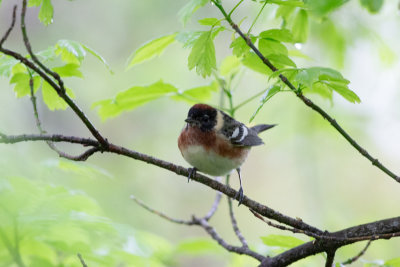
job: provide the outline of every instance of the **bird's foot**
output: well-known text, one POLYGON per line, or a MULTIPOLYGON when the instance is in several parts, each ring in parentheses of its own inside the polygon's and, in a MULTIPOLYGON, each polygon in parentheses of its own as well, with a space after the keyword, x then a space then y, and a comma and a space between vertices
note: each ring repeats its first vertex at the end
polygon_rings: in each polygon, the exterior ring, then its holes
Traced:
POLYGON ((235 197, 235 199, 239 201, 238 205, 239 207, 242 203, 244 198, 243 188, 241 186, 239 190, 236 194, 235 197))
POLYGON ((198 168, 193 167, 195 168, 188 168, 188 173, 189 171, 188 178, 188 183, 189 183, 191 178, 192 178, 196 175, 197 169, 198 168))

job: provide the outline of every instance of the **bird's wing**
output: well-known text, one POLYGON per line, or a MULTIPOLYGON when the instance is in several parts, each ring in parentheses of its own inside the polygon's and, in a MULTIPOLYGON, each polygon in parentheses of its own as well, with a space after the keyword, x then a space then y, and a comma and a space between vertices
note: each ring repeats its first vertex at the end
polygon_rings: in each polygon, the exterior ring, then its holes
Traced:
POLYGON ((263 144, 263 142, 257 135, 258 131, 254 129, 246 127, 244 124, 235 120, 228 115, 224 114, 225 118, 224 120, 224 124, 221 130, 222 134, 234 145, 239 146, 255 146, 263 144))

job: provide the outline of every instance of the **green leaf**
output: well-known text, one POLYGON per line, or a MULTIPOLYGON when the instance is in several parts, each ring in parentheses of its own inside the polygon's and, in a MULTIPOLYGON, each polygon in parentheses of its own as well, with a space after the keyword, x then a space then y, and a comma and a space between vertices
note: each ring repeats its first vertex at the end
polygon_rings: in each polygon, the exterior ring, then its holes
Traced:
POLYGON ((196 42, 203 32, 201 31, 191 31, 189 32, 179 32, 176 37, 175 39, 183 44, 183 48, 192 48, 195 42, 196 42))
POLYGON ((53 8, 52 4, 50 0, 42 0, 42 5, 38 15, 39 19, 44 25, 48 25, 52 23, 53 21, 53 8))
POLYGON ((268 57, 268 55, 275 54, 280 54, 287 55, 288 53, 288 51, 285 45, 284 45, 278 41, 270 39, 261 39, 260 41, 259 39, 258 47, 261 53, 266 57, 268 57))
POLYGON ((133 109, 153 100, 155 100, 161 97, 177 93, 178 89, 173 86, 162 81, 157 82, 147 86, 136 86, 132 87, 125 91, 118 93, 116 97, 112 99, 107 99, 96 102, 91 107, 98 107, 98 113, 102 120, 105 120, 111 117, 114 117, 125 111, 128 111, 133 109))
POLYGON ((360 101, 359 97, 352 91, 348 87, 349 81, 342 76, 338 71, 329 68, 317 67, 313 67, 311 68, 299 69, 297 74, 294 78, 295 81, 306 86, 312 92, 317 93, 324 97, 330 96, 331 94, 328 90, 335 91, 343 97, 350 102, 355 103, 359 103, 360 101))
POLYGON ((338 8, 349 1, 350 0, 326 0, 322 1, 318 0, 307 0, 307 6, 312 13, 316 15, 321 17, 324 16, 338 8))
POLYGON ((291 236, 277 235, 267 235, 269 236, 261 237, 261 238, 264 244, 268 246, 278 247, 285 248, 289 248, 289 249, 300 245, 304 243, 306 243, 305 242, 297 238, 291 236))
POLYGON ((28 5, 28 7, 36 6, 40 6, 42 4, 43 0, 29 0, 28 5))
POLYGON ((302 9, 300 9, 296 15, 296 16, 293 23, 292 31, 294 42, 299 43, 305 43, 308 37, 308 30, 309 32, 308 26, 309 22, 308 21, 308 14, 306 10, 302 9))
POLYGON ((219 19, 215 18, 205 18, 200 20, 197 22, 201 25, 210 26, 217 26, 221 24, 219 19))
POLYGON ((54 71, 60 75, 62 77, 71 77, 73 76, 83 78, 83 75, 79 69, 80 66, 75 64, 67 64, 65 65, 60 67, 56 67, 52 69, 54 71))
POLYGON ((176 33, 175 33, 168 35, 152 40, 138 48, 130 57, 131 58, 129 61, 127 68, 128 69, 137 64, 141 63, 161 54, 167 47, 175 41, 176 33))
POLYGON ((109 71, 112 75, 113 73, 113 72, 110 67, 106 60, 98 53, 94 50, 87 46, 83 44, 81 44, 84 49, 91 54, 105 65, 105 66, 109 71))
POLYGON ((220 73, 220 75, 224 76, 228 76, 234 73, 236 73, 239 68, 241 64, 240 60, 235 56, 233 55, 229 56, 228 56, 223 60, 219 69, 220 73))
POLYGON ((281 88, 279 87, 281 86, 274 86, 270 87, 263 95, 260 100, 260 103, 256 110, 251 117, 249 121, 250 122, 252 122, 261 109, 267 101, 273 97, 273 96, 279 92, 281 88))
MULTIPOLYGON (((45 81, 43 81, 42 88, 42 94, 43 100, 49 109, 53 111, 54 110, 60 110, 58 109, 64 110, 68 107, 67 103, 60 97, 50 84, 49 84, 45 81)), ((73 92, 68 88, 66 88, 66 90, 67 94, 71 97, 73 97, 73 92)))
POLYGON ((242 62, 245 66, 253 70, 262 74, 269 75, 273 72, 263 63, 263 62, 255 53, 251 52, 249 52, 243 57, 242 62))
POLYGON ((215 48, 214 49, 213 36, 212 31, 205 31, 199 37, 194 44, 190 54, 188 58, 188 66, 191 71, 194 67, 197 73, 203 77, 209 76, 216 67, 215 48))
POLYGON ((292 43, 293 41, 293 37, 290 31, 286 29, 269 29, 271 30, 264 31, 260 33, 260 37, 264 39, 272 39, 281 42, 285 42, 292 43))
POLYGON ((61 58, 65 63, 70 64, 75 64, 80 65, 86 55, 86 51, 84 47, 79 43, 75 41, 67 40, 59 40, 56 45, 56 52, 55 50, 56 55, 61 55, 61 58))
MULTIPOLYGON (((18 72, 12 76, 10 80, 10 84, 15 84, 14 89, 15 94, 16 92, 16 97, 18 97, 19 98, 30 94, 30 84, 29 86, 30 76, 26 73, 18 72)), ((34 92, 36 92, 40 86, 40 77, 36 75, 33 79, 34 85, 34 92)))
POLYGON ((366 8, 369 12, 374 14, 379 12, 383 5, 383 0, 360 0, 361 5, 366 8))
POLYGON ((282 6, 297 7, 302 7, 304 6, 304 2, 300 0, 270 0, 267 2, 275 4, 282 6))
POLYGON ((208 239, 202 239, 198 238, 200 239, 186 240, 182 242, 178 245, 176 250, 180 253, 187 253, 193 255, 205 255, 214 254, 212 255, 219 254, 224 253, 224 252, 221 247, 215 241, 208 239))
POLYGON ((297 67, 295 63, 288 57, 286 55, 280 54, 270 54, 272 55, 268 55, 268 59, 270 60, 273 65, 279 69, 286 67, 286 66, 297 67))
POLYGON ((400 258, 395 258, 390 260, 389 260, 385 262, 384 266, 387 267, 400 267, 400 258))
MULTIPOLYGON (((243 56, 245 54, 250 51, 250 47, 248 46, 246 42, 243 38, 239 36, 234 40, 232 42, 230 46, 233 50, 233 54, 239 58, 243 56)), ((256 39, 255 37, 250 37, 252 42, 254 43, 256 39)))
POLYGON ((210 85, 197 87, 186 90, 182 92, 179 91, 174 95, 170 97, 174 100, 181 101, 179 100, 185 101, 191 104, 202 102, 206 102, 211 98, 212 94, 212 92, 214 92, 218 91, 218 83, 214 81, 210 85))
POLYGON ((185 26, 188 21, 189 21, 191 17, 199 8, 204 6, 205 5, 206 5, 209 0, 191 0, 178 12, 178 16, 179 16, 181 21, 185 26))
POLYGON ((12 68, 18 63, 18 62, 20 62, 9 56, 4 55, 0 55, 0 76, 9 77, 11 73, 12 68))

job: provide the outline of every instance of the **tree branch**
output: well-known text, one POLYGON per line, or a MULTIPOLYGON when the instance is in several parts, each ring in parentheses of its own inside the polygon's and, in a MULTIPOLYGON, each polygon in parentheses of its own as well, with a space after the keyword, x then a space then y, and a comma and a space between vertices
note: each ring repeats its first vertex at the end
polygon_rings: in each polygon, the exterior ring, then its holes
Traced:
POLYGON ((342 263, 340 264, 343 265, 348 265, 353 263, 359 259, 359 258, 363 256, 369 247, 372 242, 372 240, 369 240, 366 245, 363 249, 363 250, 359 251, 361 252, 359 253, 354 257, 349 259, 342 263))
POLYGON ((78 252, 77 256, 79 259, 82 266, 83 267, 88 267, 88 266, 85 262, 81 254, 79 253, 78 252))
POLYGON ((10 26, 5 33, 0 41, 0 49, 5 41, 6 41, 15 25, 16 19, 16 15, 17 5, 14 5, 13 10, 12 17, 12 21, 10 26))
MULTIPOLYGON (((197 217, 193 215, 191 220, 186 220, 176 219, 169 216, 148 206, 138 199, 132 195, 131 198, 139 205, 148 211, 159 216, 160 217, 174 223, 187 225, 191 226, 192 225, 196 225, 201 227, 216 241, 224 248, 229 251, 234 253, 247 255, 252 257, 262 262, 265 258, 265 257, 251 250, 247 247, 242 246, 242 247, 233 246, 227 243, 223 238, 219 236, 215 229, 208 223, 207 216, 201 218, 197 218, 197 217)), ((215 206, 215 203, 212 205, 215 206)))
MULTIPOLYGON (((242 244, 243 247, 247 247, 248 249, 248 244, 246 240, 240 230, 238 226, 237 221, 234 214, 233 209, 232 202, 231 198, 227 197, 229 212, 230 217, 232 226, 235 234, 239 240, 242 244)), ((226 180, 226 185, 229 186, 229 183, 230 175, 227 175, 226 180)))
MULTIPOLYGON (((302 100, 305 104, 318 113, 332 125, 353 147, 362 155, 369 160, 372 164, 391 177, 396 181, 400 183, 400 177, 395 174, 382 164, 379 161, 379 160, 373 157, 350 136, 332 117, 321 108, 306 97, 289 81, 287 77, 280 73, 279 76, 280 80, 285 84, 296 94, 298 98, 302 100)), ((274 72, 279 70, 265 57, 262 54, 253 43, 249 37, 242 32, 238 25, 234 23, 229 15, 225 11, 221 4, 215 0, 211 0, 215 5, 221 12, 227 21, 236 32, 245 40, 247 44, 263 62, 266 66, 274 72)))

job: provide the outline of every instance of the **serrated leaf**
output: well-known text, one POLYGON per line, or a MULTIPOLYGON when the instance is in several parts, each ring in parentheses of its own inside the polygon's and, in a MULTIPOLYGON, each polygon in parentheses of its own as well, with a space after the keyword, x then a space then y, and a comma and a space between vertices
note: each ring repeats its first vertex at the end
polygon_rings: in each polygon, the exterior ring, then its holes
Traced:
POLYGON ((188 21, 189 21, 191 17, 198 9, 206 4, 210 0, 191 0, 178 12, 178 16, 179 16, 181 21, 185 26, 188 21))
MULTIPOLYGON (((16 94, 16 98, 17 96, 19 98, 30 94, 31 91, 29 83, 30 82, 30 78, 29 74, 20 72, 18 72, 12 76, 10 80, 10 84, 14 84, 14 89, 13 89, 16 94)), ((39 76, 34 76, 36 77, 33 77, 34 88, 34 92, 36 92, 40 86, 40 82, 41 80, 39 76)))
POLYGON ((196 72, 204 78, 205 77, 211 75, 212 70, 216 69, 216 64, 215 51, 212 31, 206 31, 201 34, 194 44, 190 54, 188 58, 188 66, 190 71, 195 68, 196 72))
MULTIPOLYGON (((44 102, 50 110, 65 110, 68 106, 66 102, 60 97, 50 84, 49 84, 45 81, 43 81, 42 88, 42 97, 44 102)), ((66 88, 66 92, 70 97, 74 96, 72 91, 68 88, 66 88)))
POLYGON ((83 44, 81 44, 84 49, 91 54, 105 65, 105 66, 109 71, 112 75, 113 73, 113 72, 106 60, 97 52, 91 48, 83 44))
POLYGON ((191 104, 202 102, 206 102, 211 98, 212 94, 212 92, 214 92, 218 91, 218 83, 214 81, 214 82, 209 85, 205 86, 196 87, 194 88, 188 89, 182 92, 178 91, 176 94, 170 97, 174 100, 181 101, 185 101, 191 104))
POLYGON ((129 111, 146 103, 164 96, 177 93, 178 89, 173 86, 162 81, 157 82, 147 86, 134 86, 125 91, 118 93, 116 97, 112 99, 107 99, 96 102, 92 105, 93 108, 98 107, 98 113, 102 120, 105 120, 111 117, 114 117, 125 111, 129 111))
POLYGON ((279 92, 281 88, 278 86, 272 86, 264 93, 260 100, 260 103, 256 110, 251 117, 249 121, 250 122, 252 122, 261 109, 267 101, 273 97, 273 96, 279 92))
POLYGON ((369 12, 374 14, 379 12, 383 5, 383 0, 360 0, 361 5, 366 8, 369 12))
POLYGON ((203 32, 201 31, 191 31, 189 32, 182 32, 178 33, 175 39, 183 44, 183 48, 192 48, 195 42, 196 42, 203 32))
POLYGON ((243 57, 242 61, 243 65, 257 72, 262 73, 260 74, 270 75, 272 72, 263 62, 255 53, 251 52, 249 52, 243 57))
POLYGON ((84 47, 79 43, 75 41, 67 40, 59 40, 56 45, 56 52, 55 50, 56 55, 61 55, 61 58, 65 63, 70 64, 75 64, 80 65, 86 55, 86 51, 84 47))
POLYGON ((75 64, 67 64, 65 65, 60 67, 56 67, 52 69, 54 71, 60 75, 62 77, 74 77, 72 76, 83 78, 83 75, 79 69, 80 66, 75 64))
POLYGON ((288 53, 288 51, 285 45, 278 41, 270 39, 260 39, 258 45, 258 47, 261 53, 266 57, 268 57, 268 55, 274 54, 278 54, 287 55, 288 53))
POLYGON ((291 236, 277 235, 267 235, 269 236, 261 237, 261 238, 264 244, 268 246, 278 247, 285 248, 292 248, 300 245, 304 243, 306 243, 305 242, 297 238, 291 236))
POLYGON ((220 75, 224 76, 228 76, 232 74, 233 73, 237 72, 241 64, 240 60, 235 56, 233 55, 229 56, 228 56, 223 60, 219 69, 220 73, 220 75))
POLYGON ((293 42, 293 38, 292 34, 289 30, 285 29, 269 29, 271 30, 264 31, 260 33, 260 37, 266 39, 272 39, 281 42, 289 42, 289 43, 293 42))
POLYGON ((175 41, 176 33, 175 33, 168 35, 152 40, 147 43, 143 45, 134 52, 130 58, 127 68, 128 69, 135 65, 143 62, 161 54, 167 47, 175 41))
POLYGON ((303 43, 307 41, 308 35, 308 30, 309 32, 308 26, 309 22, 308 21, 308 14, 306 10, 302 9, 300 9, 296 15, 293 22, 292 31, 294 42, 299 43, 303 43))
POLYGON ((329 90, 335 91, 343 97, 350 102, 355 103, 359 103, 360 101, 359 97, 351 90, 348 87, 349 81, 342 76, 338 71, 329 68, 317 67, 313 67, 311 68, 299 69, 297 74, 294 78, 295 81, 308 87, 312 92, 317 93, 324 97, 330 96, 329 90))
POLYGON ((52 0, 42 0, 42 5, 40 9, 39 14, 38 16, 40 21, 46 26, 52 23, 53 21, 53 7, 51 1, 52 0))

